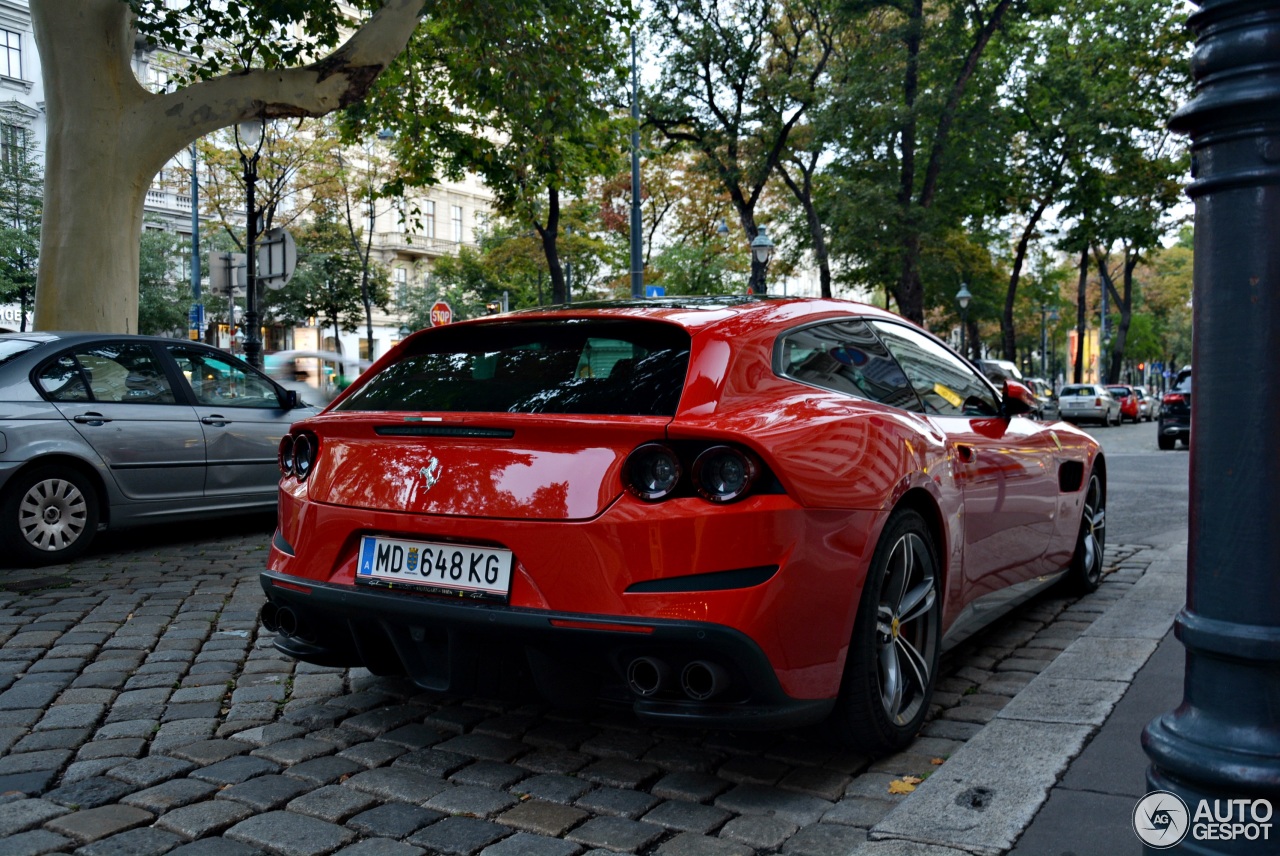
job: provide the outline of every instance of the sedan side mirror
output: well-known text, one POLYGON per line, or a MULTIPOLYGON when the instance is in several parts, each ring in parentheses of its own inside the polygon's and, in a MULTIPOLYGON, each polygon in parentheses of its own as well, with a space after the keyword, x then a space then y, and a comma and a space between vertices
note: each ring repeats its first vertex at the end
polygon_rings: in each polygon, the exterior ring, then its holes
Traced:
POLYGON ((295 409, 302 406, 297 391, 292 389, 282 389, 279 396, 283 410, 289 410, 295 409))
POLYGON ((1006 380, 1003 385, 1000 417, 1007 419, 1035 411, 1039 404, 1033 393, 1024 385, 1016 381, 1006 380))

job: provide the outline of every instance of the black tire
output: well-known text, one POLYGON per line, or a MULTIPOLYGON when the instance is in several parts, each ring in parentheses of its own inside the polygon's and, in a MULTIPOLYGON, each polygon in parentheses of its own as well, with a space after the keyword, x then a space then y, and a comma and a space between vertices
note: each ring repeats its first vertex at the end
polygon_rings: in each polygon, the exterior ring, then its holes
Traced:
POLYGON ((1158 433, 1157 440, 1159 450, 1167 451, 1175 449, 1176 438, 1172 436, 1168 436, 1158 433))
POLYGON ((1095 471, 1090 473, 1089 478, 1085 485, 1077 540, 1070 567, 1063 582, 1071 592, 1085 594, 1096 591, 1103 576, 1106 522, 1105 499, 1105 484, 1101 476, 1095 471))
POLYGON ((6 561, 29 566, 45 565, 70 561, 84 552, 95 537, 100 516, 98 496, 89 479, 74 469, 61 466, 43 466, 20 474, 11 483, 0 504, 0 539, 10 548, 6 561))
POLYGON ((932 539, 920 513, 902 508, 891 516, 876 548, 863 589, 839 696, 830 722, 838 739, 873 757, 899 751, 913 741, 925 719, 937 680, 942 605, 940 569, 932 539))

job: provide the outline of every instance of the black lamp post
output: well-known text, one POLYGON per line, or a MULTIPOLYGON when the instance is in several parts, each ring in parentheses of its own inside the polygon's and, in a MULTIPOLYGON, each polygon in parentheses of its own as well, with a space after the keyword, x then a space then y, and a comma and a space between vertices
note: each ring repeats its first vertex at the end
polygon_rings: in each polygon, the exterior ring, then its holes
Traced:
POLYGON ((244 170, 244 179, 246 190, 246 299, 244 353, 246 361, 254 367, 262 368, 262 346, 258 305, 256 266, 257 215, 255 200, 255 189, 258 162, 264 137, 264 121, 259 117, 240 122, 235 131, 236 143, 244 170))
MULTIPOLYGON (((1188 191, 1195 203, 1194 292, 1194 343, 1187 600, 1173 627, 1186 652, 1182 704, 1147 724, 1141 739, 1152 764, 1147 773, 1148 788, 1176 793, 1193 817, 1200 807, 1229 805, 1230 817, 1209 831, 1227 827, 1261 804, 1268 816, 1280 800, 1280 567, 1273 539, 1280 521, 1274 486, 1280 478, 1280 455, 1274 454, 1276 420, 1280 418, 1280 293, 1274 273, 1280 269, 1280 200, 1280 68, 1275 63, 1280 36, 1280 8, 1274 0, 1197 0, 1202 8, 1188 19, 1198 38, 1192 68, 1196 81, 1196 96, 1175 114, 1169 127, 1190 137, 1193 181, 1188 191), (1249 378, 1249 395, 1239 397, 1240 378, 1249 378)), ((1241 854, 1275 851, 1275 828, 1267 842, 1234 836, 1187 836, 1178 853, 1241 854)))
POLYGON ((767 266, 774 252, 775 244, 768 236, 764 227, 758 227, 757 234, 751 243, 752 263, 752 274, 751 278, 752 292, 758 294, 763 294, 767 293, 765 278, 767 266))
POLYGON ((960 350, 962 356, 968 357, 966 349, 967 308, 972 298, 972 294, 968 290, 966 285, 962 283, 960 288, 955 296, 961 311, 961 323, 960 350))

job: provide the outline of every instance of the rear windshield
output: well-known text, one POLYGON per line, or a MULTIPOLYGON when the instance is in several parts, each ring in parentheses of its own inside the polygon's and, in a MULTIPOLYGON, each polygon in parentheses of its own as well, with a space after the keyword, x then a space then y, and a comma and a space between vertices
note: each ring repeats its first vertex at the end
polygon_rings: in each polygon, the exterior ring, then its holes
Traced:
POLYGON ((14 339, 0 339, 0 365, 38 346, 39 342, 16 338, 14 339))
POLYGON ((680 327, 658 322, 568 319, 440 327, 414 341, 395 363, 389 365, 336 406, 336 410, 358 411, 503 412, 618 415, 674 416, 684 384, 689 359, 690 335, 680 327))
POLYGON ((1098 395, 1093 386, 1067 386, 1062 389, 1059 397, 1082 396, 1094 396, 1098 395))
POLYGON ((1108 387, 1108 389, 1114 396, 1122 398, 1128 397, 1131 393, 1129 389, 1124 387, 1108 387))

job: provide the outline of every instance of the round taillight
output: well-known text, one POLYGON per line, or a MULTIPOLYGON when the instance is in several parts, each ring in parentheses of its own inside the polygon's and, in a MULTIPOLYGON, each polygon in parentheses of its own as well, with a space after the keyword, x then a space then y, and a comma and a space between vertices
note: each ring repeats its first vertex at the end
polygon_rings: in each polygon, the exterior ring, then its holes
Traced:
POLYGON ((650 443, 637 448, 627 458, 624 468, 624 484, 629 491, 640 498, 649 501, 658 501, 668 496, 677 488, 682 472, 679 460, 671 449, 659 443, 650 443))
POLYGON ((314 463, 316 452, 315 443, 304 433, 295 438, 293 446, 293 471, 300 480, 305 480, 309 474, 314 463))
POLYGON ((279 444, 278 453, 278 465, 283 475, 288 476, 293 474, 294 468, 294 440, 291 435, 287 434, 282 437, 279 444))
POLYGON ((753 458, 743 451, 727 446, 716 446, 703 451, 695 461, 693 467, 693 481, 695 489, 703 498, 713 502, 730 502, 744 496, 751 488, 759 473, 759 467, 753 458))

